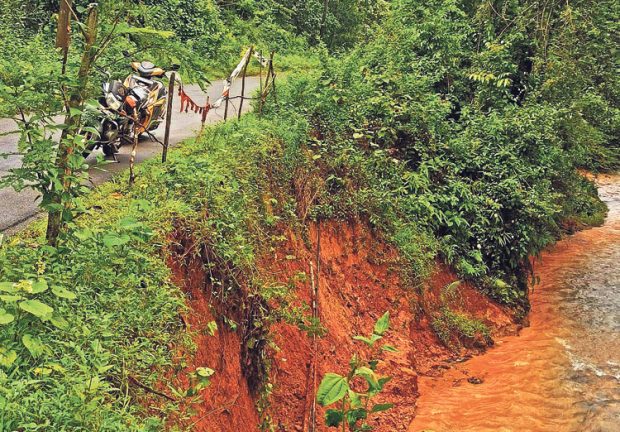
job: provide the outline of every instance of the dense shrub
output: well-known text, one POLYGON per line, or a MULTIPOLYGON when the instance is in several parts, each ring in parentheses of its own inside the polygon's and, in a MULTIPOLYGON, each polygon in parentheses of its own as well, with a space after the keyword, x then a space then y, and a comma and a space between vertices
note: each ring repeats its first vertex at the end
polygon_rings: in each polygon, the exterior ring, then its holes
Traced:
MULTIPOLYGON (((611 63, 591 74, 577 56, 567 54, 565 38, 612 48, 611 34, 591 40, 593 32, 601 32, 589 19, 605 25, 603 32, 611 32, 615 25, 608 21, 614 14, 608 2, 602 10, 585 1, 575 6, 554 5, 546 22, 537 21, 536 3, 509 1, 494 9, 486 2, 431 1, 402 0, 394 2, 389 15, 374 39, 341 59, 325 59, 326 67, 311 78, 302 77, 290 84, 283 99, 285 110, 300 112, 310 120, 316 147, 324 152, 341 186, 355 181, 361 176, 357 169, 343 169, 341 160, 345 157, 353 161, 365 158, 359 171, 371 171, 384 180, 381 186, 394 205, 391 215, 428 230, 440 245, 440 254, 465 277, 475 279, 492 295, 505 302, 525 301, 530 257, 559 237, 562 223, 570 218, 580 223, 600 223, 605 210, 591 185, 576 172, 577 167, 608 169, 617 166, 616 126, 618 107, 614 96, 618 86, 610 75, 611 63), (393 160, 394 169, 385 169, 386 164, 371 165, 375 159, 393 160), (567 91, 551 91, 561 79, 567 91), (506 280, 510 288, 497 288, 496 280, 506 280), (566 62, 570 76, 560 67, 566 62)), ((379 206, 369 199, 362 210, 372 215, 379 206)), ((359 188, 352 187, 351 194, 360 195, 359 188)))

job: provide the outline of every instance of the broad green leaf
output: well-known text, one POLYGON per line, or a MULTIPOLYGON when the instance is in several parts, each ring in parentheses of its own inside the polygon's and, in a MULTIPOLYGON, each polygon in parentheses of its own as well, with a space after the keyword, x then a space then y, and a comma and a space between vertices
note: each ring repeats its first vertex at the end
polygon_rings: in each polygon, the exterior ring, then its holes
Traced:
POLYGON ((18 301, 23 299, 23 297, 18 295, 0 295, 0 300, 1 300, 6 303, 14 303, 18 301))
POLYGON ((319 386, 317 393, 317 401, 323 406, 327 406, 342 399, 346 394, 349 389, 348 383, 344 377, 334 373, 326 373, 319 386))
POLYGON ((34 294, 38 294, 47 291, 48 287, 48 285, 47 281, 43 279, 39 279, 38 281, 32 283, 32 288, 31 293, 34 294))
POLYGON ((69 109, 70 113, 70 116, 79 116, 83 114, 83 111, 79 109, 74 107, 70 107, 69 109))
POLYGON ((46 352, 46 347, 39 338, 28 334, 22 335, 22 342, 27 349, 34 358, 38 358, 46 352))
POLYGON ((19 307, 23 310, 36 316, 40 318, 47 318, 53 313, 54 309, 46 304, 41 302, 37 300, 26 300, 19 303, 19 307))
POLYGON ((6 309, 0 308, 0 325, 5 325, 10 323, 14 321, 14 315, 13 315, 9 313, 5 310, 6 309))
POLYGON ((384 411, 385 411, 392 408, 394 404, 390 403, 385 403, 383 404, 377 404, 373 406, 370 412, 373 413, 384 411))
POLYGON ((121 219, 118 224, 119 227, 126 229, 132 229, 139 228, 143 226, 143 224, 136 219, 132 217, 127 217, 122 219, 121 219))
POLYGON ((389 311, 379 318, 374 327, 373 333, 382 336, 389 328, 389 311))
POLYGON ((117 235, 111 234, 106 234, 103 238, 103 242, 106 247, 110 247, 119 246, 123 245, 129 242, 132 239, 126 234, 117 235))
POLYGON ((341 423, 343 420, 343 415, 342 411, 333 409, 330 409, 326 411, 325 416, 325 420, 326 426, 331 427, 338 427, 341 423))
POLYGON ((0 282, 0 291, 6 292, 9 293, 15 293, 17 290, 14 283, 10 282, 0 282))
POLYGON ((72 300, 77 298, 76 294, 62 287, 58 286, 53 286, 52 289, 53 294, 61 298, 72 300))
POLYGON ((82 241, 85 241, 93 237, 93 231, 87 228, 83 228, 85 229, 73 231, 75 232, 72 233, 76 236, 75 237, 82 241))

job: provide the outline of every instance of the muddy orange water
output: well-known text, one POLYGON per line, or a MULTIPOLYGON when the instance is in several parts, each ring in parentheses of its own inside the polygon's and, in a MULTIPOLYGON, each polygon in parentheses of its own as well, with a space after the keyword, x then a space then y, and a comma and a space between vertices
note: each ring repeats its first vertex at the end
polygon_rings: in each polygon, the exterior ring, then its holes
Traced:
POLYGON ((599 193, 610 209, 604 226, 578 233, 563 240, 545 253, 537 264, 537 270, 542 282, 534 287, 531 299, 530 325, 517 336, 509 336, 496 341, 496 346, 483 355, 459 364, 439 378, 426 377, 420 380, 420 397, 417 403, 416 417, 409 427, 409 432, 429 430, 438 431, 620 431, 620 176, 607 176, 598 178, 599 193), (477 379, 483 380, 481 384, 473 384, 477 379))

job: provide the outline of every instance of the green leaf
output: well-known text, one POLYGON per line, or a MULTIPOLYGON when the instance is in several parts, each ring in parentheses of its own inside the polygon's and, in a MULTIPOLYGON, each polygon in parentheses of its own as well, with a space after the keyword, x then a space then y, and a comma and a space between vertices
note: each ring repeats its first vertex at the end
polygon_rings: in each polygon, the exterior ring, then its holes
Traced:
POLYGON ((356 370, 355 375, 363 377, 368 383, 371 388, 374 389, 378 386, 378 383, 377 378, 375 372, 371 369, 367 367, 361 367, 356 370))
POLYGON ((7 367, 9 367, 14 363, 17 358, 17 353, 13 350, 8 351, 4 348, 0 348, 0 366, 7 367))
POLYGON ((46 352, 47 348, 38 337, 32 336, 28 334, 22 335, 22 342, 27 349, 34 358, 38 358, 46 352))
POLYGON ((344 377, 334 373, 326 373, 319 386, 317 393, 317 401, 323 406, 328 406, 342 399, 346 394, 349 389, 348 383, 344 377))
POLYGON ((353 339, 356 340, 361 341, 365 343, 370 346, 372 343, 370 339, 360 335, 353 336, 353 339))
POLYGON ((17 288, 15 288, 15 284, 11 282, 0 282, 0 291, 11 293, 13 293, 17 292, 17 288))
POLYGON ((216 321, 210 321, 207 325, 207 332, 208 332, 210 336, 214 336, 218 328, 216 321))
POLYGON ((70 116, 74 117, 75 116, 79 116, 83 114, 83 111, 77 108, 73 107, 72 106, 69 110, 70 116))
POLYGON ((41 302, 37 300, 26 300, 19 303, 19 307, 23 310, 36 316, 43 319, 44 318, 50 317, 54 310, 54 309, 46 304, 41 302))
POLYGON ((350 400, 350 404, 351 408, 358 408, 362 406, 362 401, 359 394, 353 391, 354 390, 350 390, 349 389, 348 394, 350 400))
POLYGON ((196 369, 196 374, 199 376, 204 378, 212 376, 215 372, 213 369, 206 367, 199 367, 197 368, 196 369))
POLYGON ((363 408, 356 408, 358 409, 353 409, 347 412, 347 422, 351 428, 352 427, 360 420, 365 419, 366 419, 368 414, 367 410, 363 408))
POLYGON ((18 295, 0 295, 0 300, 7 303, 13 303, 23 299, 23 297, 18 295))
POLYGON ((143 224, 136 219, 132 217, 127 217, 122 219, 121 219, 118 224, 120 228, 129 229, 134 229, 138 228, 143 227, 143 224))
POLYGON ((388 382, 393 378, 389 376, 385 377, 383 377, 378 379, 376 388, 371 392, 368 392, 372 395, 377 394, 382 391, 384 386, 388 382))
POLYGON ((386 344, 381 347, 381 350, 388 352, 398 352, 398 351, 395 347, 386 344))
POLYGON ((42 279, 32 283, 32 289, 31 293, 34 294, 38 294, 44 292, 48 290, 48 284, 46 280, 42 279))
POLYGON ((130 241, 130 236, 126 234, 117 235, 111 234, 106 234, 103 238, 103 242, 105 246, 111 248, 111 247, 124 245, 130 241))
POLYGON ((58 315, 55 312, 50 318, 50 322, 56 327, 59 329, 63 330, 69 327, 69 323, 63 317, 58 315))
POLYGON ((372 334, 369 338, 359 335, 353 337, 354 340, 362 341, 366 344, 371 347, 375 344, 376 341, 382 338, 382 337, 376 334, 372 334))
POLYGON ((62 287, 58 286, 53 286, 52 289, 53 294, 61 298, 72 300, 77 298, 76 294, 62 287))
POLYGON ((13 315, 9 313, 5 310, 6 309, 0 308, 0 325, 5 325, 10 323, 14 321, 14 315, 13 315))
POLYGON ((494 286, 499 289, 505 289, 509 287, 509 285, 501 279, 498 278, 494 280, 494 286))
POLYGON ((373 413, 385 411, 392 408, 394 404, 390 403, 385 403, 383 404, 377 404, 373 406, 370 412, 373 413))
POLYGON ((387 311, 383 316, 378 319, 374 327, 373 333, 377 335, 381 335, 382 336, 389 328, 389 311, 387 311))
POLYGON ((333 409, 330 409, 326 411, 325 416, 325 420, 326 426, 331 427, 338 427, 344 419, 342 411, 333 409))
POLYGON ((94 233, 89 228, 85 228, 81 230, 74 231, 74 234, 76 238, 82 241, 85 241, 93 237, 94 233))

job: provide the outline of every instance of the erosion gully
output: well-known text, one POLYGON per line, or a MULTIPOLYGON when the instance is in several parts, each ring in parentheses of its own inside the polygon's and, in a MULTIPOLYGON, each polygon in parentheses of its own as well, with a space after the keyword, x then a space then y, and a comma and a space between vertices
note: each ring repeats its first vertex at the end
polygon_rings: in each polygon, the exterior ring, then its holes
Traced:
POLYGON ((602 176, 597 179, 600 195, 610 209, 604 226, 583 231, 566 238, 544 253, 536 263, 536 273, 540 278, 531 295, 530 325, 515 336, 508 336, 496 341, 496 346, 483 355, 458 364, 439 378, 427 377, 421 379, 416 418, 409 428, 409 432, 430 430, 439 431, 620 431, 620 176, 602 176))

